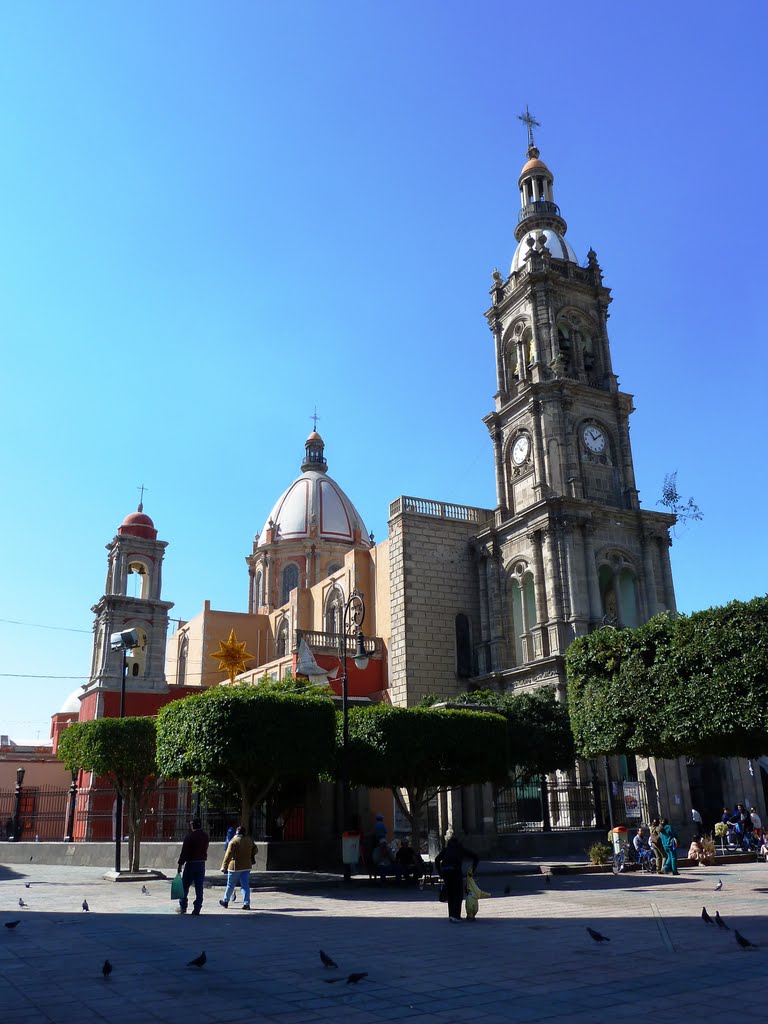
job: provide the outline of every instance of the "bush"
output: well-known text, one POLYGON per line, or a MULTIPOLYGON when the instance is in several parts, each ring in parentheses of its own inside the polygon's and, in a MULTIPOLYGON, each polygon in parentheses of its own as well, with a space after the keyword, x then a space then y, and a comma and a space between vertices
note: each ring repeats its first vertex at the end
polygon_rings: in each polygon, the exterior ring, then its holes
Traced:
POLYGON ((592 845, 588 851, 588 855, 591 863, 595 865, 603 865, 608 864, 612 856, 612 848, 607 844, 598 842, 592 845))

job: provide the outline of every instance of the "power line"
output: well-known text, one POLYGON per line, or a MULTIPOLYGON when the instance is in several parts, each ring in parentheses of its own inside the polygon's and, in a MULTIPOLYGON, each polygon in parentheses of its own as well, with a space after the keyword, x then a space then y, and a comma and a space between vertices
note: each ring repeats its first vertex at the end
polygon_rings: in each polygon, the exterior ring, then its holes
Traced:
POLYGON ((0 673, 0 678, 22 678, 45 679, 88 679, 89 675, 42 675, 30 674, 8 673, 0 673))
POLYGON ((0 618, 0 623, 13 624, 24 626, 62 631, 66 631, 91 634, 94 631, 91 629, 87 630, 74 628, 43 624, 0 618))

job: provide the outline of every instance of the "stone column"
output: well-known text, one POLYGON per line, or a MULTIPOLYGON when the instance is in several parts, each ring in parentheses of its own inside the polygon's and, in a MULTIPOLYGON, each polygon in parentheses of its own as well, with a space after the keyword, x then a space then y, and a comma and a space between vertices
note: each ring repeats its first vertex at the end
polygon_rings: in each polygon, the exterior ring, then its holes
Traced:
POLYGON ((507 392, 506 369, 502 344, 502 327, 500 322, 497 321, 489 326, 494 338, 494 343, 497 373, 497 389, 501 396, 506 396, 507 392))
POLYGON ((541 413, 542 409, 541 402, 537 401, 532 401, 529 406, 529 409, 533 423, 534 445, 534 452, 537 482, 540 489, 546 489, 547 485, 547 476, 543 441, 541 425, 541 413))
POLYGON ((664 537, 659 538, 659 556, 661 563, 665 608, 670 611, 676 611, 676 604, 674 591, 674 587, 668 550, 672 543, 671 537, 667 534, 666 541, 666 550, 664 537))
POLYGON ((566 517, 563 521, 563 532, 566 572, 566 583, 569 606, 569 617, 572 624, 574 635, 579 635, 586 632, 589 624, 589 611, 584 606, 584 595, 580 575, 577 569, 577 563, 575 551, 575 544, 577 523, 572 519, 566 517))
POLYGON ((642 537, 642 557, 645 582, 645 599, 648 618, 653 617, 658 611, 658 603, 653 562, 653 550, 656 543, 656 535, 649 531, 644 531, 642 537))
POLYGON ((602 616, 602 610, 598 583, 597 570, 594 547, 594 526, 590 523, 585 523, 583 529, 584 560, 587 585, 590 624, 598 623, 602 616))
POLYGON ((503 512, 508 511, 508 505, 505 482, 502 439, 502 432, 498 425, 494 424, 491 434, 494 450, 495 477, 497 497, 497 507, 503 512))
POLYGON ((549 618, 546 581, 542 548, 543 544, 543 530, 537 530, 527 538, 533 544, 535 576, 534 574, 534 587, 536 604, 537 624, 531 631, 533 643, 533 658, 548 656, 549 651, 547 633, 547 623, 549 618))

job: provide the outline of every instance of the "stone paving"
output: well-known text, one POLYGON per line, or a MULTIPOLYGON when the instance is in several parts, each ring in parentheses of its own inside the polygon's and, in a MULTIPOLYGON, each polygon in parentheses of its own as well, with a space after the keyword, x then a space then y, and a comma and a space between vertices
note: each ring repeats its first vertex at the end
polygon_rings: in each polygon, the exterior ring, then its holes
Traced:
POLYGON ((542 876, 478 874, 478 883, 494 895, 481 901, 477 921, 451 925, 435 890, 356 882, 351 888, 292 886, 253 892, 251 913, 219 907, 220 887, 208 888, 201 916, 177 916, 169 896, 169 881, 148 881, 149 896, 141 895, 141 883, 106 883, 98 869, 36 865, 0 867, 0 924, 20 919, 17 929, 0 928, 0 973, 4 1019, 20 1022, 227 1022, 264 1021, 287 1024, 335 1021, 352 1024, 404 1021, 432 1024, 556 1021, 590 1022, 677 1016, 701 1022, 723 1021, 734 997, 758 1006, 768 963, 768 866, 754 863, 685 870, 679 878, 599 875, 542 876), (701 922, 702 905, 759 946, 754 950, 740 949, 732 933, 701 922), (339 964, 339 971, 322 967, 318 951, 327 951, 339 964), (208 961, 201 970, 185 964, 205 949, 208 961), (611 940, 598 946, 587 934, 588 925, 611 940), (369 972, 357 985, 345 983, 351 972, 369 972), (101 970, 105 957, 114 965, 106 981, 101 970), (80 910, 86 897, 92 912, 80 910))

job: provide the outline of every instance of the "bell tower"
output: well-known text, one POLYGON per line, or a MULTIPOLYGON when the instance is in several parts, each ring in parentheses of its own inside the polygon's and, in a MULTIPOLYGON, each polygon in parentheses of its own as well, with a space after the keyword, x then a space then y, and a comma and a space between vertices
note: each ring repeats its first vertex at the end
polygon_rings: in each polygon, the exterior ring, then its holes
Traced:
MULTIPOLYGON (((161 599, 162 563, 167 542, 159 541, 152 519, 145 514, 141 502, 137 511, 127 516, 107 546, 108 563, 105 593, 91 610, 95 613, 94 640, 90 677, 81 699, 85 708, 80 720, 114 714, 113 699, 105 699, 105 694, 118 695, 121 687, 122 653, 110 648, 110 634, 136 628, 142 642, 127 657, 126 693, 166 693, 167 687, 164 666, 169 611, 173 604, 161 599)), ((126 714, 152 713, 141 707, 132 707, 129 699, 126 714)))
POLYGON ((634 626, 675 604, 669 557, 669 529, 675 517, 640 509, 630 442, 629 418, 634 408, 632 396, 620 390, 613 370, 607 326, 611 297, 594 249, 581 265, 567 237, 567 224, 555 200, 554 176, 534 143, 533 129, 539 125, 527 111, 521 118, 528 130, 527 159, 518 178, 520 204, 514 234, 517 244, 507 278, 494 270, 487 320, 494 339, 496 367, 495 410, 484 418, 493 442, 497 501, 494 521, 478 534, 476 554, 485 591, 478 662, 503 684, 564 683, 562 656, 572 639, 605 623, 634 626))

